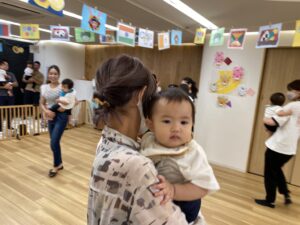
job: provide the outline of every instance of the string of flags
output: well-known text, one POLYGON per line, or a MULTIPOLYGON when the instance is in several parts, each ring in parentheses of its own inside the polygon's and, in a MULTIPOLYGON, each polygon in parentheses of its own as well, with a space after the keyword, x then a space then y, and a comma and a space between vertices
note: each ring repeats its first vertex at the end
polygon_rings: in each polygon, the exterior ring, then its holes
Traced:
MULTIPOLYGON (((99 35, 99 42, 102 44, 118 44, 130 46, 138 46, 148 48, 154 48, 154 31, 147 29, 139 28, 120 22, 117 25, 118 30, 116 31, 106 29, 107 14, 84 4, 82 10, 82 15, 81 26, 74 28, 75 38, 75 42, 83 43, 96 42, 96 35, 99 35)), ((259 27, 259 30, 256 48, 268 48, 277 47, 279 43, 280 34, 282 27, 282 23, 278 23, 259 27)), ((171 45, 175 46, 182 45, 182 31, 178 30, 172 30, 165 32, 158 32, 157 35, 158 49, 161 50, 169 49, 171 45)), ((243 49, 245 43, 247 30, 245 27, 240 29, 230 29, 227 47, 230 49, 243 49)), ((40 38, 39 24, 20 24, 20 37, 24 39, 39 40, 40 38)), ((66 26, 50 26, 51 33, 50 38, 51 40, 70 41, 70 27, 66 26)), ((224 36, 225 28, 223 27, 211 31, 209 46, 220 46, 224 45, 224 36)), ((204 44, 207 31, 205 28, 198 28, 195 33, 194 44, 204 44)), ((40 1, 33 0, 28 2, 33 4, 42 7, 51 12, 55 9, 62 11, 64 5, 60 4, 59 7, 54 5, 37 3, 35 3, 40 1)), ((300 47, 300 20, 296 21, 295 32, 292 47, 300 47)), ((0 36, 10 36, 10 24, 0 24, 0 36)), ((61 12, 55 12, 56 15, 61 15, 61 12)))

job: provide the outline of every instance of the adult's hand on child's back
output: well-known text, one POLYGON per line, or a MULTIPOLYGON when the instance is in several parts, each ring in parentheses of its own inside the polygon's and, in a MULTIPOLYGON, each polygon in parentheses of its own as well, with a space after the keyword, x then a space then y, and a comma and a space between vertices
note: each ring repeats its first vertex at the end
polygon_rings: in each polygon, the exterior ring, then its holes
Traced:
POLYGON ((158 175, 159 183, 153 185, 152 184, 151 189, 153 189, 157 191, 153 193, 155 197, 163 197, 161 203, 161 205, 167 204, 166 203, 174 198, 175 194, 175 186, 167 181, 164 176, 160 175, 158 175))

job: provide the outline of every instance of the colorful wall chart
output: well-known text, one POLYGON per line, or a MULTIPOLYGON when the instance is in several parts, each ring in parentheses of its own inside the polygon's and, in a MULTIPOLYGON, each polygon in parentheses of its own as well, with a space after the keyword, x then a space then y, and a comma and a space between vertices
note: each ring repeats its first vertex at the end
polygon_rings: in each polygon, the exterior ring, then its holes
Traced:
POLYGON ((210 46, 222 46, 224 42, 224 34, 225 28, 218 28, 220 29, 216 29, 211 32, 210 40, 209 45, 210 46))
POLYGON ((69 35, 70 31, 69 32, 70 28, 65 26, 50 26, 51 34, 51 40, 55 40, 68 41, 70 40, 70 33, 69 35))
POLYGON ((266 48, 277 47, 279 43, 280 32, 282 27, 282 23, 277 23, 279 24, 275 24, 263 26, 260 27, 259 32, 256 48, 266 48))
POLYGON ((40 7, 46 10, 51 13, 59 16, 63 16, 63 10, 65 6, 65 1, 63 0, 29 0, 28 3, 32 4, 32 5, 40 7))
POLYGON ((299 47, 300 45, 300 20, 298 20, 297 22, 296 20, 295 32, 293 41, 293 45, 291 46, 295 47, 299 47))
POLYGON ((117 43, 118 43, 134 47, 135 45, 135 27, 130 26, 122 23, 118 23, 117 39, 117 43))
POLYGON ((162 50, 170 48, 170 37, 169 32, 165 32, 161 33, 158 33, 158 49, 161 50, 162 50))
POLYGON ((153 48, 154 44, 154 33, 153 31, 141 28, 139 28, 138 41, 138 46, 148 48, 153 48))
POLYGON ((39 29, 39 25, 37 24, 21 24, 20 27, 20 34, 21 38, 26 39, 39 39, 40 37, 39 29))
POLYGON ((206 28, 200 28, 196 29, 196 31, 194 41, 195 44, 204 44, 206 32, 206 28))
POLYGON ((0 36, 9 36, 10 34, 10 25, 6 24, 0 24, 0 36))
POLYGON ((116 31, 108 30, 106 30, 106 34, 104 35, 100 35, 99 37, 100 43, 105 44, 115 44, 116 42, 116 31))
POLYGON ((230 33, 228 40, 228 48, 231 49, 243 49, 244 44, 245 40, 245 36, 247 31, 247 29, 232 29, 231 28, 230 33))
POLYGON ((89 31, 97 33, 101 35, 105 35, 106 33, 106 27, 105 27, 107 16, 106 14, 93 8, 88 6, 85 4, 84 4, 82 9, 82 13, 81 28, 87 31, 89 31))
POLYGON ((182 43, 182 31, 178 30, 171 30, 171 45, 181 45, 182 43))
POLYGON ((75 28, 75 38, 76 42, 95 42, 95 33, 83 30, 82 28, 75 28))

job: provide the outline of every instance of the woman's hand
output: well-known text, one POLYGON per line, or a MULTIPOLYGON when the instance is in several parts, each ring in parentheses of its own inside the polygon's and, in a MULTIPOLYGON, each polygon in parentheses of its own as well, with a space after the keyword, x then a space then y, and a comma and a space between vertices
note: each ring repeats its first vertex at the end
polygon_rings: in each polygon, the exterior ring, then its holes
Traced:
POLYGON ((163 205, 167 203, 168 201, 173 199, 175 195, 175 186, 167 181, 164 176, 160 175, 158 175, 159 183, 153 185, 152 184, 151 189, 153 189, 157 191, 153 193, 155 197, 159 197, 162 196, 163 198, 161 202, 161 205, 163 205))
POLYGON ((47 119, 52 120, 55 116, 56 114, 50 110, 46 110, 45 113, 47 119))

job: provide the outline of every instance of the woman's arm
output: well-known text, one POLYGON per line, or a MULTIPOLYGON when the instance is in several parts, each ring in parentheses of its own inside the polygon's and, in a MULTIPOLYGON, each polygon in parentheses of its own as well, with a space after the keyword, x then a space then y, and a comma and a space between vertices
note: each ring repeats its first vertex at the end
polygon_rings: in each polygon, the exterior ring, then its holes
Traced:
POLYGON ((277 112, 277 115, 280 116, 288 116, 292 115, 292 110, 285 111, 283 110, 279 110, 281 111, 277 112))
POLYGON ((45 113, 46 117, 53 119, 55 117, 55 113, 48 109, 46 105, 46 101, 45 97, 41 96, 40 99, 40 107, 44 113, 45 113))

